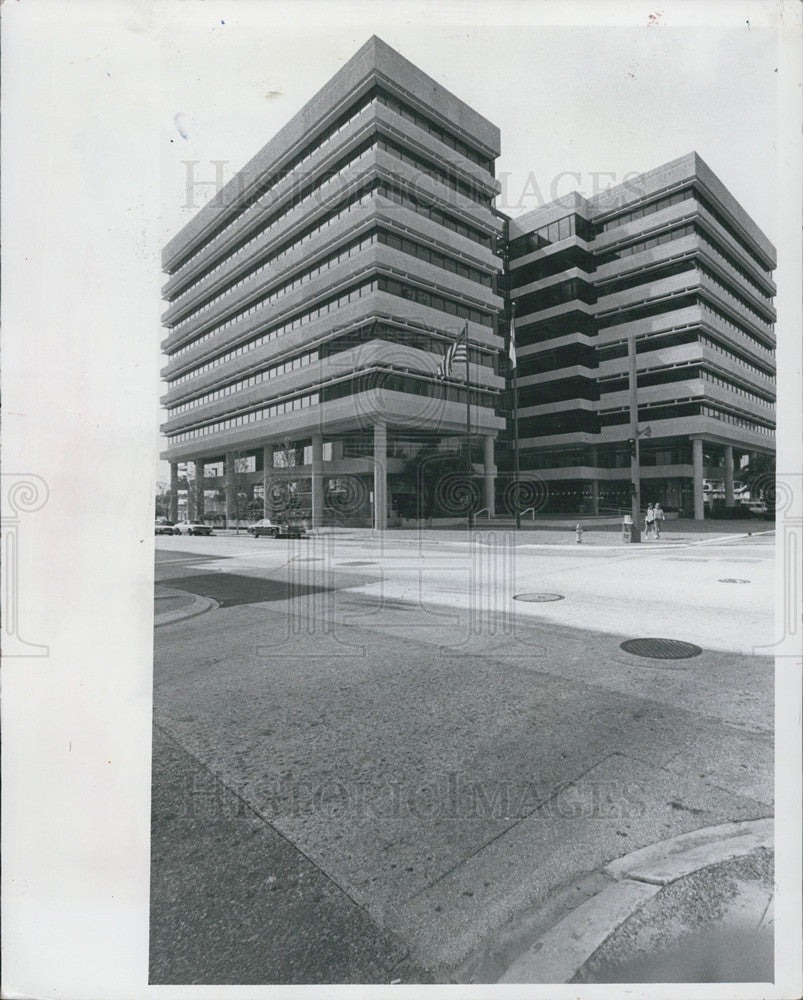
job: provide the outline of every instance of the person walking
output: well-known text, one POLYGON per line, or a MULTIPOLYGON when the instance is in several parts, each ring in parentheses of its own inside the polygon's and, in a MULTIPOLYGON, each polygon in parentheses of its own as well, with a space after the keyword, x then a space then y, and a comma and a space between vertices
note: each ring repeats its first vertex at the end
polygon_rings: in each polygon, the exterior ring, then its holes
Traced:
POLYGON ((645 539, 650 538, 651 534, 655 538, 655 511, 652 503, 649 502, 645 517, 645 539))
POLYGON ((659 502, 655 504, 654 511, 654 523, 656 538, 660 538, 661 534, 662 524, 665 518, 665 514, 659 502))

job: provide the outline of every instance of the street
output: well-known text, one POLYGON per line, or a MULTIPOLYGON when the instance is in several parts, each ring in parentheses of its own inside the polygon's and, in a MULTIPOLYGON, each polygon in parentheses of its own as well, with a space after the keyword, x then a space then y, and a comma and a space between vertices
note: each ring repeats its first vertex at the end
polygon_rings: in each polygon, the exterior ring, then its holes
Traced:
POLYGON ((728 537, 677 532, 650 544, 624 546, 615 532, 586 533, 583 544, 547 532, 399 532, 381 538, 357 531, 293 540, 252 539, 249 535, 157 538, 157 602, 205 601, 203 613, 157 625, 155 645, 151 982, 471 982, 472 959, 501 936, 514 937, 518 920, 617 857, 688 831, 773 815, 773 534, 728 537), (659 659, 627 653, 619 644, 633 638, 666 638, 699 647, 688 659, 659 659))

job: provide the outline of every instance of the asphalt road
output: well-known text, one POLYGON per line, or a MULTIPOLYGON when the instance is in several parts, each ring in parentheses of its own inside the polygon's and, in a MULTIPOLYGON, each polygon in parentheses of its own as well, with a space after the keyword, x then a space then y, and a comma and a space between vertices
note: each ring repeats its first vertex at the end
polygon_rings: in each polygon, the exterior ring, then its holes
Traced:
POLYGON ((772 545, 770 534, 722 543, 714 537, 623 547, 612 534, 582 546, 543 544, 539 536, 430 534, 390 533, 384 538, 329 536, 291 541, 231 537, 158 539, 157 583, 219 602, 215 611, 156 628, 151 982, 447 982, 453 970, 521 912, 611 860, 644 845, 696 828, 772 815, 772 545), (625 653, 619 643, 631 637, 662 637, 698 644, 701 654, 684 660, 652 660, 625 653), (547 603, 514 600, 520 594, 560 595, 547 603))

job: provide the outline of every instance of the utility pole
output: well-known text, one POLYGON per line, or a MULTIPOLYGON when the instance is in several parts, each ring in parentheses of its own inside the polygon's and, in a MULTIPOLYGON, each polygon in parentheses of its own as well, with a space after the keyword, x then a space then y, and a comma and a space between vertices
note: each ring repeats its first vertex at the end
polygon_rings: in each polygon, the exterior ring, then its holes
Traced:
POLYGON ((521 509, 519 485, 520 473, 518 418, 518 399, 517 366, 515 334, 516 301, 510 301, 510 342, 509 355, 512 366, 513 427, 514 435, 513 463, 514 483, 513 494, 516 506, 515 517, 516 530, 521 530, 521 509))
POLYGON ((468 321, 466 321, 464 332, 465 354, 466 405, 466 455, 468 499, 467 524, 469 532, 473 529, 473 501, 472 484, 473 468, 471 456, 471 420, 469 354, 468 327, 468 321))
POLYGON ((639 448, 638 417, 637 366, 635 334, 629 334, 628 341, 629 393, 629 405, 630 435, 629 442, 631 462, 630 466, 631 476, 631 514, 633 523, 631 531, 631 541, 637 543, 641 541, 640 520, 640 471, 639 448))
POLYGON ((512 404, 511 408, 513 427, 513 488, 512 495, 515 506, 515 526, 518 531, 521 527, 521 509, 519 483, 520 473, 518 416, 517 354, 515 325, 516 311, 516 302, 512 297, 509 263, 510 220, 498 213, 504 224, 504 244, 502 249, 503 271, 500 290, 504 293, 506 315, 509 321, 508 372, 511 384, 512 404))

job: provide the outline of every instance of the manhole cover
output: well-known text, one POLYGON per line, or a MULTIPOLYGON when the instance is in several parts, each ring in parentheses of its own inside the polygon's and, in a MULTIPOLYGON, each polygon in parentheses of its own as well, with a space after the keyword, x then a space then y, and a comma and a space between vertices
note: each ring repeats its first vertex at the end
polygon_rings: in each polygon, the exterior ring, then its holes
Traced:
POLYGON ((737 584, 746 584, 750 582, 748 579, 738 578, 720 578, 718 582, 737 584))
POLYGON ((376 565, 376 563, 372 561, 347 561, 338 564, 344 566, 369 566, 376 565))
POLYGON ((637 656, 658 659, 672 660, 690 658, 701 654, 702 650, 698 645, 677 640, 658 638, 638 638, 625 641, 619 645, 622 650, 637 656))
POLYGON ((564 599, 564 595, 553 593, 523 593, 525 594, 513 595, 515 600, 527 602, 550 602, 564 599))

